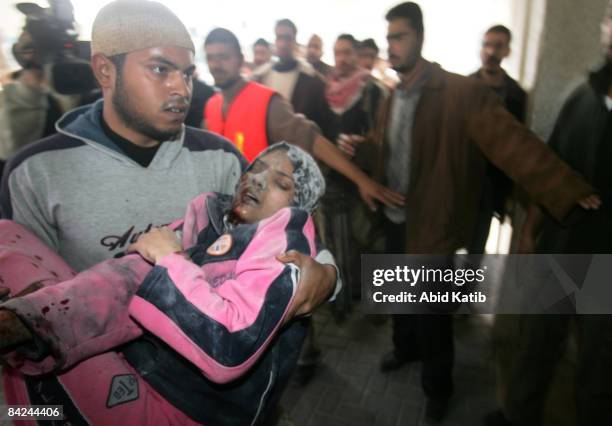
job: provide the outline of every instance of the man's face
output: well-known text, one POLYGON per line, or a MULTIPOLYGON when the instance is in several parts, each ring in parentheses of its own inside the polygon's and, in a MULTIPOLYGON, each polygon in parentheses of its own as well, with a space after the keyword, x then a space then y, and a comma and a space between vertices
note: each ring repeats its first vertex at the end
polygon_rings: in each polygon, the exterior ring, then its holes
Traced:
POLYGON ((242 223, 254 223, 271 216, 282 208, 292 206, 295 190, 295 184, 293 178, 293 167, 286 153, 281 150, 276 150, 256 159, 248 170, 241 178, 235 193, 232 210, 242 223))
POLYGON ((608 62, 612 64, 612 16, 608 16, 603 22, 601 27, 602 31, 602 44, 605 57, 608 62))
POLYGON ((225 88, 229 84, 239 78, 243 60, 241 55, 234 46, 226 43, 212 43, 204 47, 207 62, 209 70, 215 81, 215 85, 221 88, 225 88))
POLYGON ((307 61, 311 63, 316 63, 321 59, 322 55, 322 40, 318 37, 313 36, 309 41, 307 47, 307 61))
POLYGON ((357 64, 357 55, 356 50, 351 42, 347 40, 340 39, 335 42, 334 49, 335 67, 337 72, 340 77, 346 77, 352 74, 356 68, 357 64))
POLYGON ((388 26, 388 31, 387 35, 389 62, 394 70, 400 73, 406 73, 413 69, 421 55, 421 49, 422 43, 416 31, 408 20, 400 18, 389 21, 388 26))
POLYGON ((373 69, 376 63, 377 57, 377 52, 375 49, 368 47, 361 47, 358 52, 358 62, 359 66, 365 68, 369 70, 373 69))
POLYGON ((112 93, 112 105, 121 121, 129 128, 141 134, 158 141, 172 140, 181 130, 183 122, 188 111, 192 94, 192 76, 195 69, 193 53, 188 49, 176 47, 158 47, 127 53, 122 69, 118 71, 112 93))
POLYGON ((480 56, 483 70, 490 72, 496 72, 500 70, 502 60, 508 56, 510 52, 509 41, 507 35, 499 32, 490 32, 484 35, 480 56))
POLYGON ((19 64, 25 69, 41 68, 40 62, 41 62, 32 38, 30 34, 26 31, 23 31, 20 35, 16 43, 13 47, 13 52, 19 64))
POLYGON ((258 67, 270 61, 271 57, 271 53, 270 48, 262 45, 255 45, 253 48, 253 62, 256 67, 258 67))
POLYGON ((294 33, 292 28, 284 25, 276 26, 275 33, 276 39, 275 43, 276 47, 276 53, 281 61, 285 61, 293 59, 294 55, 294 51, 296 42, 295 38, 296 34, 294 33))

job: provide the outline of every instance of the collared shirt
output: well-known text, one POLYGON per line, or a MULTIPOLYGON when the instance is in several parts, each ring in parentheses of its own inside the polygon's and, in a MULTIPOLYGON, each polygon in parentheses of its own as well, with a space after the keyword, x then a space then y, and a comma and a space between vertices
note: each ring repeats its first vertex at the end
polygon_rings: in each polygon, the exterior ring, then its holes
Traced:
MULTIPOLYGON (((390 151, 386 174, 388 187, 395 191, 405 195, 408 191, 409 182, 410 158, 414 118, 415 113, 422 91, 423 86, 430 74, 429 67, 417 82, 408 88, 398 87, 393 94, 390 123, 390 151)), ((405 223, 406 217, 405 207, 398 208, 385 206, 384 211, 386 217, 395 224, 405 223)))

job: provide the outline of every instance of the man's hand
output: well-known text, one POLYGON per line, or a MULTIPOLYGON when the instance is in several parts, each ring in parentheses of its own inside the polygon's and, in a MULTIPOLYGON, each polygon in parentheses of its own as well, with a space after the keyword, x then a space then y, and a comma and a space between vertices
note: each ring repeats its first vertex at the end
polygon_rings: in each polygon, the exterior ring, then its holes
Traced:
POLYGON ((337 140, 337 144, 338 148, 350 158, 354 157, 356 153, 357 146, 361 143, 365 141, 365 137, 357 134, 350 134, 352 135, 344 134, 340 134, 337 140))
POLYGON ((601 200, 599 196, 595 194, 593 194, 579 201, 579 205, 586 210, 598 210, 601 205, 601 200))
POLYGON ((338 172, 342 174, 353 182, 358 186, 361 197, 369 208, 375 212, 376 206, 373 200, 377 200, 390 207, 398 207, 404 205, 404 197, 401 195, 377 183, 369 177, 346 157, 346 155, 334 144, 321 135, 316 135, 312 150, 315 157, 319 159, 338 172))
POLYGON ((136 242, 128 247, 127 252, 129 253, 138 252, 147 262, 155 263, 165 256, 182 250, 182 248, 179 240, 175 233, 167 227, 162 227, 160 228, 155 228, 147 233, 140 236, 136 242))
POLYGON ((402 207, 405 203, 405 197, 398 193, 380 184, 369 178, 367 178, 358 184, 359 193, 361 197, 366 204, 372 211, 376 211, 378 209, 374 201, 377 200, 389 207, 402 207))
POLYGON ((287 316, 287 320, 297 316, 304 315, 310 313, 317 307, 326 301, 332 292, 337 279, 336 270, 333 266, 320 264, 312 258, 291 249, 290 251, 277 256, 277 260, 286 263, 294 263, 300 270, 300 279, 295 297, 293 303, 287 316))

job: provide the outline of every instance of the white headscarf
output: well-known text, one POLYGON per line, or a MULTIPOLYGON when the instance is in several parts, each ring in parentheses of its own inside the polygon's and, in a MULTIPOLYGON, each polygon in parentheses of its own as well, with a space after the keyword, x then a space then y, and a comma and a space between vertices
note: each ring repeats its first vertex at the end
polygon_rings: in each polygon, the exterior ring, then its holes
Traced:
MULTIPOLYGON (((295 190, 293 204, 294 207, 301 208, 311 213, 315 210, 318 204, 319 200, 325 192, 325 180, 321 171, 312 156, 302 149, 294 145, 289 144, 283 141, 270 146, 260 153, 257 157, 258 158, 276 150, 281 150, 285 151, 293 167, 293 176, 295 190)), ((251 165, 246 170, 250 170, 251 165)))

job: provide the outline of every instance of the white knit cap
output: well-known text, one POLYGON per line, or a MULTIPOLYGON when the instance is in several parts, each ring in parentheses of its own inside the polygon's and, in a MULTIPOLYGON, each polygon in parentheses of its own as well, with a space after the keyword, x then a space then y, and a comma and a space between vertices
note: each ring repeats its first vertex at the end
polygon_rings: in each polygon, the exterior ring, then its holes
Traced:
POLYGON ((115 0, 101 9, 97 15, 93 25, 91 47, 92 55, 99 53, 109 56, 155 47, 168 46, 183 47, 195 53, 194 45, 188 32, 184 25, 172 11, 162 4, 147 0, 115 0))

